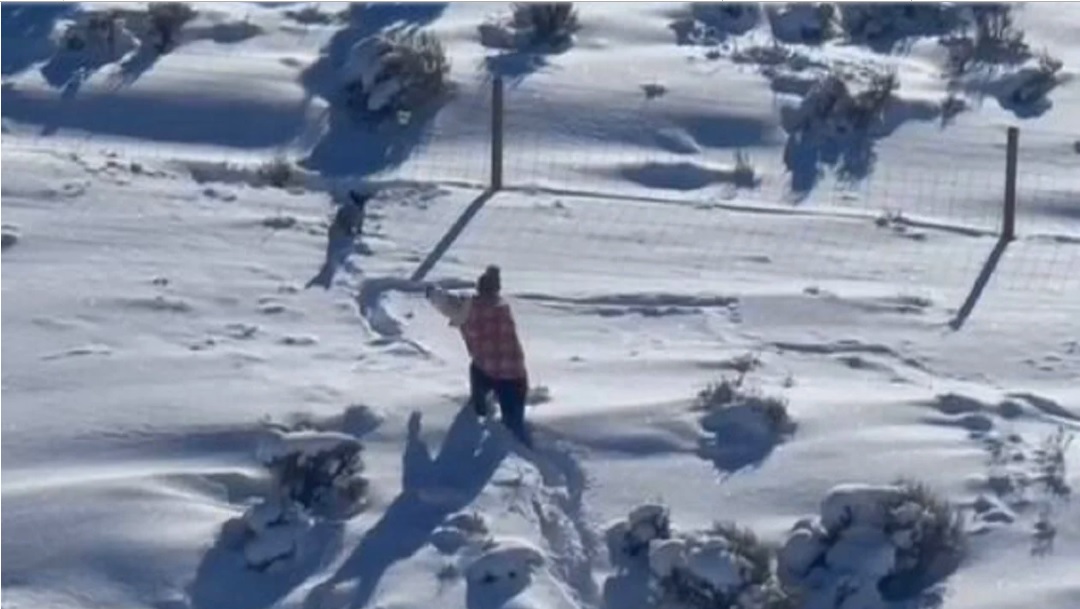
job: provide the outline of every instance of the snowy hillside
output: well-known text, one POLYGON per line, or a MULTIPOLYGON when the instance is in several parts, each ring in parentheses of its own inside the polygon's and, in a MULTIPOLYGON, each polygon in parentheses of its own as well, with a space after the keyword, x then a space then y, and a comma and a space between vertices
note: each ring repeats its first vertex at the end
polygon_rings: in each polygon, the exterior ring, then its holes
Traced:
POLYGON ((694 609, 1074 609, 1080 602, 1080 506, 1068 499, 1080 476, 1080 239, 1080 5, 681 4, 596 2, 526 10, 507 3, 72 3, 2 6, 3 400, 3 608, 208 609, 337 608, 694 609), (461 337, 423 299, 427 281, 464 294, 492 263, 500 265, 529 366, 533 450, 465 407, 469 365, 461 337), (1007 127, 1018 127, 1015 240, 1004 241, 1007 127), (495 90, 501 90, 502 189, 491 188, 495 90), (327 290, 309 284, 328 256, 347 256, 327 290), (368 197, 360 240, 326 241, 359 221, 348 211, 368 197), (443 252, 437 245, 463 216, 469 222, 443 252))

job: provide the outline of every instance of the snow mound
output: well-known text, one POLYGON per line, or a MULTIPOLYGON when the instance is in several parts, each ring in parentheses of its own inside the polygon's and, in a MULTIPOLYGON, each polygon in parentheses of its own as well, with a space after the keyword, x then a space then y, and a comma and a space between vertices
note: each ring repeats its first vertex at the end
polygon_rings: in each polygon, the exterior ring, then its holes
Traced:
POLYGON ((621 565, 640 556, 647 555, 650 545, 653 541, 670 539, 672 534, 669 511, 666 507, 658 504, 644 504, 633 509, 626 520, 620 520, 609 527, 606 536, 609 553, 614 564, 621 565))
POLYGON ((466 580, 472 585, 494 585, 520 582, 522 586, 527 585, 535 571, 546 563, 545 555, 541 550, 525 540, 513 539, 498 539, 489 543, 487 548, 465 568, 466 580))
POLYGON ((780 580, 808 600, 810 607, 836 607, 841 609, 884 608, 891 602, 917 598, 956 569, 964 553, 965 537, 962 524, 954 508, 918 483, 902 482, 894 485, 879 486, 848 484, 834 487, 822 502, 819 519, 798 522, 779 553, 777 567, 780 580))
POLYGON ((486 522, 482 514, 471 512, 461 512, 448 517, 443 524, 435 528, 431 535, 431 544, 440 552, 447 555, 454 554, 463 548, 474 545, 481 546, 490 541, 490 533, 486 522))

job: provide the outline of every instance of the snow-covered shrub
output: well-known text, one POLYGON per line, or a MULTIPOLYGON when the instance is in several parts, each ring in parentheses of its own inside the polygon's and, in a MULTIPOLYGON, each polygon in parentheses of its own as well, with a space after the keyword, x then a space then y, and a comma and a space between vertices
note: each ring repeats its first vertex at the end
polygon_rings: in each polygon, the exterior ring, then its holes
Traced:
POLYGON ((794 609, 795 600, 782 589, 772 570, 772 551, 759 540, 753 532, 731 524, 721 524, 707 531, 675 535, 672 539, 654 542, 649 549, 649 566, 657 603, 663 607, 674 606, 691 609, 794 609))
POLYGON ((519 50, 530 47, 539 48, 562 49, 573 43, 573 35, 579 27, 576 9, 571 2, 539 3, 513 3, 510 15, 498 16, 482 24, 478 27, 481 43, 487 47, 514 50, 519 50))
POLYGON ((669 511, 666 507, 658 504, 644 504, 633 509, 626 520, 621 520, 613 524, 607 529, 605 536, 612 563, 616 565, 623 565, 648 555, 650 545, 653 541, 670 539, 672 535, 669 511))
POLYGON ((1008 4, 991 4, 975 5, 971 7, 971 32, 959 32, 942 38, 941 43, 947 48, 949 72, 953 75, 961 75, 967 72, 973 67, 980 64, 1013 64, 1025 61, 1031 57, 1030 47, 1024 40, 1024 33, 1015 27, 1012 18, 1012 7, 1008 4))
POLYGON ((795 3, 785 3, 779 7, 771 6, 767 9, 773 36, 778 40, 790 43, 813 44, 821 43, 837 34, 837 11, 834 3, 820 2, 799 2, 795 3))
POLYGON ((1055 432, 1049 435, 1043 440, 1042 445, 1035 454, 1039 480, 1052 495, 1060 497, 1068 497, 1071 493, 1071 488, 1067 482, 1066 469, 1066 455, 1075 437, 1073 433, 1069 432, 1063 427, 1059 427, 1055 432))
POLYGON ((760 19, 761 15, 759 4, 751 2, 704 2, 691 4, 691 14, 695 19, 709 27, 715 28, 734 33, 742 33, 754 27, 760 19))
POLYGON ((756 438, 777 440, 794 432, 795 424, 787 411, 787 402, 780 397, 763 395, 743 388, 742 376, 734 381, 727 379, 710 385, 698 393, 697 407, 706 413, 702 420, 702 427, 710 432, 719 433, 733 427, 738 429, 739 433, 748 433, 756 438))
POLYGON ((887 602, 915 598, 956 569, 965 552, 965 535, 958 511, 923 485, 907 480, 893 485, 879 486, 847 484, 834 487, 823 500, 818 518, 801 521, 796 524, 779 554, 777 572, 783 586, 797 591, 815 606, 835 607, 839 609, 884 609, 887 602))
POLYGON ((303 550, 303 540, 313 525, 312 519, 298 504, 279 498, 266 498, 254 504, 240 517, 226 522, 221 533, 223 540, 228 546, 242 551, 247 567, 260 571, 282 569, 296 559, 303 550))
POLYGON ((258 182, 276 188, 286 188, 293 184, 297 173, 296 167, 289 160, 282 156, 276 156, 257 167, 256 174, 258 182))
POLYGON ((577 12, 572 2, 544 2, 538 3, 526 2, 514 3, 513 11, 514 21, 518 28, 528 30, 531 35, 531 41, 535 44, 549 44, 555 46, 568 43, 579 26, 577 12))
POLYGON ((82 54, 99 63, 106 63, 119 59, 137 46, 137 41, 134 35, 126 28, 124 20, 118 10, 80 12, 60 33, 60 48, 65 51, 82 54))
POLYGON ((633 509, 627 519, 619 521, 608 528, 606 536, 611 562, 618 567, 623 577, 646 578, 653 606, 692 609, 786 609, 794 607, 793 598, 782 589, 773 569, 774 552, 750 531, 730 523, 722 523, 704 531, 678 532, 673 530, 667 508, 657 504, 644 504, 633 509))
POLYGON ((365 113, 384 115, 394 113, 406 115, 421 109, 445 93, 449 85, 448 77, 450 64, 442 44, 436 35, 414 26, 402 26, 389 29, 360 40, 351 50, 342 75, 346 103, 350 107, 365 113))
POLYGON ((148 5, 148 11, 150 31, 150 42, 160 53, 164 53, 171 49, 182 27, 196 16, 196 11, 186 3, 180 2, 156 2, 148 5))
POLYGON ((853 133, 865 133, 869 128, 883 119, 889 102, 900 85, 895 73, 874 75, 862 91, 853 95, 847 82, 837 74, 827 74, 812 86, 788 125, 788 132, 801 132, 805 135, 830 136, 841 136, 853 133))
POLYGON ((718 45, 730 36, 743 34, 754 28, 761 19, 761 10, 758 3, 732 2, 696 2, 690 5, 690 16, 676 20, 671 24, 680 44, 690 44, 710 46, 718 45))
POLYGON ((369 482, 362 476, 363 468, 361 457, 362 445, 354 436, 338 432, 309 430, 289 431, 272 428, 258 451, 259 460, 270 470, 274 481, 275 495, 287 503, 292 502, 313 514, 335 516, 351 513, 362 506, 369 482))
POLYGON ((916 36, 933 36, 944 35, 958 26, 961 22, 961 10, 952 3, 873 3, 839 3, 842 27, 849 39, 858 42, 865 42, 877 44, 888 43, 907 37, 916 36))
POLYGON ((1028 46, 1024 41, 1024 33, 1015 27, 1012 17, 1012 6, 1008 4, 987 4, 972 7, 974 21, 976 57, 996 56, 1007 57, 1024 57, 1028 52, 1028 46))

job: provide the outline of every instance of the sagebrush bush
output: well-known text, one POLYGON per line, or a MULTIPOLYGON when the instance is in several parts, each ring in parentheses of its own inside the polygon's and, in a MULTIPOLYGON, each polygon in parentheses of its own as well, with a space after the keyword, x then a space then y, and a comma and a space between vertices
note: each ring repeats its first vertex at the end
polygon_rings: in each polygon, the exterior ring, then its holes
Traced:
POLYGON ((1068 431, 1063 427, 1059 427, 1056 431, 1047 436, 1043 441, 1035 456, 1039 474, 1040 481, 1053 496, 1068 497, 1072 490, 1067 481, 1066 455, 1075 437, 1073 433, 1068 431))
POLYGON ((724 409, 745 408, 757 413, 764 419, 771 434, 778 437, 790 434, 795 427, 795 423, 788 411, 787 401, 780 397, 769 395, 763 395, 758 392, 743 389, 743 375, 734 380, 726 379, 709 385, 698 393, 697 408, 715 413, 724 409))
POLYGON ((959 511, 924 484, 902 479, 895 484, 882 486, 847 484, 834 487, 823 500, 818 518, 800 520, 793 528, 778 555, 777 572, 786 589, 812 600, 814 606, 840 606, 851 596, 858 598, 857 606, 886 606, 890 602, 923 600, 934 586, 957 569, 966 552, 966 540, 964 524, 959 511))
POLYGON ((520 29, 526 29, 530 31, 530 36, 532 44, 548 44, 556 46, 568 43, 579 26, 577 11, 572 2, 518 2, 513 5, 513 21, 515 26, 520 29))
POLYGON ((393 28, 361 40, 354 48, 345 69, 345 96, 347 105, 364 112, 380 114, 389 112, 410 113, 421 109, 446 92, 449 86, 450 63, 442 43, 436 35, 414 26, 403 26, 393 28))
POLYGON ((862 91, 853 94, 846 80, 836 73, 825 74, 812 86, 787 126, 789 133, 800 133, 805 136, 822 135, 828 137, 854 134, 865 135, 875 125, 883 121, 890 102, 899 88, 899 81, 894 71, 873 76, 862 91))
POLYGON ((901 548, 897 554, 897 568, 892 577, 903 578, 914 573, 932 573, 961 558, 967 551, 967 535, 963 527, 963 520, 954 506, 931 489, 928 485, 909 479, 902 479, 895 484, 901 489, 901 496, 892 502, 885 528, 887 534, 910 530, 910 546, 901 548))
POLYGON ((133 42, 132 37, 127 30, 120 12, 115 10, 81 13, 61 32, 60 47, 66 51, 94 54, 106 60, 118 58, 128 51, 133 42))
POLYGON ((293 184, 297 172, 295 167, 289 160, 282 156, 277 156, 258 167, 257 171, 257 175, 260 182, 275 188, 286 188, 293 184))
POLYGON ((164 53, 172 48, 182 27, 196 16, 196 11, 186 3, 179 2, 150 3, 147 8, 151 33, 153 38, 152 42, 159 53, 164 53))
POLYGON ((772 568, 774 551, 766 545, 750 530, 731 523, 721 523, 706 531, 680 534, 669 540, 654 543, 650 550, 650 566, 654 599, 659 606, 676 606, 691 609, 789 609, 794 607, 794 599, 781 586, 772 568))
POLYGON ((270 435, 261 451, 261 459, 271 474, 274 490, 273 495, 288 504, 294 503, 311 514, 334 516, 349 513, 362 506, 369 483, 363 476, 364 467, 361 457, 362 445, 356 438, 342 433, 307 430, 292 431, 271 427, 270 435))
POLYGON ((848 37, 856 42, 887 43, 908 36, 942 35, 956 28, 961 22, 961 10, 953 3, 862 3, 839 3, 842 28, 848 37))
POLYGON ((327 506, 334 499, 331 495, 340 494, 349 504, 360 500, 367 488, 367 480, 360 476, 363 471, 359 444, 342 444, 335 448, 315 455, 292 454, 274 461, 269 466, 278 487, 286 497, 309 509, 316 509, 327 506))

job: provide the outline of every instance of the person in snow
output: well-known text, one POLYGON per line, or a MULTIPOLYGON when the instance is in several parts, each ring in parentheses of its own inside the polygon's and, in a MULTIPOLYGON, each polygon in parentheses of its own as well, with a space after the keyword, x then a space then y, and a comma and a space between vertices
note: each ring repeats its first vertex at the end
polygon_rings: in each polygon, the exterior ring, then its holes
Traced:
POLYGON ((425 295, 432 305, 449 319, 450 325, 460 330, 470 357, 470 405, 480 417, 487 416, 488 398, 493 392, 499 404, 503 423, 525 446, 531 446, 531 439, 524 422, 528 383, 524 355, 510 306, 501 296, 500 268, 490 265, 478 279, 475 295, 467 296, 452 295, 433 285, 426 286, 425 295))
POLYGON ((338 267, 354 252, 356 238, 361 237, 366 205, 371 195, 363 195, 353 191, 349 191, 349 201, 340 205, 328 230, 328 240, 324 264, 318 273, 305 285, 306 289, 316 285, 328 290, 338 267))

